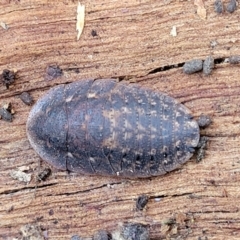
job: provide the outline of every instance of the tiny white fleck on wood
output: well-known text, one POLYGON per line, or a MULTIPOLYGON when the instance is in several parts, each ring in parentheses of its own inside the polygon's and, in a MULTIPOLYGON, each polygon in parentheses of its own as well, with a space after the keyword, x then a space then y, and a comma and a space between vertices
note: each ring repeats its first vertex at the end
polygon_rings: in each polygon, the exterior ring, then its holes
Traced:
POLYGON ((4 22, 0 22, 1 27, 6 30, 8 30, 8 25, 4 22))
POLYGON ((174 37, 178 36, 177 35, 177 31, 176 26, 173 26, 171 31, 170 34, 171 35, 174 37))
POLYGON ((78 1, 77 14, 77 18, 76 29, 78 32, 77 36, 77 40, 79 40, 82 32, 83 30, 84 25, 85 13, 85 5, 81 5, 80 1, 79 3, 78 1))

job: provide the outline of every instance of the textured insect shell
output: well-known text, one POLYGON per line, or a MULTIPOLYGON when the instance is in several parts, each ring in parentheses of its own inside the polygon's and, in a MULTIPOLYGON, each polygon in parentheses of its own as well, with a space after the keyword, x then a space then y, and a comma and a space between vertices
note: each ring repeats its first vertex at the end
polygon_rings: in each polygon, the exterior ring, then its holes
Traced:
POLYGON ((32 146, 42 159, 61 170, 68 170, 85 174, 114 175, 132 178, 156 176, 164 174, 177 168, 190 159, 199 141, 199 126, 192 117, 188 109, 174 99, 165 94, 141 87, 136 84, 118 83, 112 79, 100 79, 98 80, 84 80, 54 87, 35 104, 30 113, 27 123, 27 135, 32 146))

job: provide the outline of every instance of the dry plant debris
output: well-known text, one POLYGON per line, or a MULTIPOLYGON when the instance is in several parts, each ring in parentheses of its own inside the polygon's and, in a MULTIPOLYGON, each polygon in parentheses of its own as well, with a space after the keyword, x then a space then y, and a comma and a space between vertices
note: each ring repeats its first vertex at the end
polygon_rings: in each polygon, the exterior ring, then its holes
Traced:
POLYGON ((170 34, 171 36, 176 37, 177 35, 177 31, 176 26, 173 26, 171 31, 170 34))
POLYGON ((0 22, 1 27, 5 30, 8 30, 9 27, 8 26, 5 22, 0 22))
POLYGON ((28 224, 23 226, 22 226, 20 230, 22 234, 23 238, 21 239, 28 240, 44 240, 45 238, 43 232, 40 227, 35 225, 28 224))
POLYGON ((29 183, 31 180, 31 174, 28 174, 20 170, 12 170, 10 173, 11 177, 14 179, 18 180, 22 182, 29 183))
POLYGON ((197 13, 201 19, 204 19, 202 20, 206 19, 206 11, 203 0, 194 0, 194 3, 197 7, 197 13))
POLYGON ((80 1, 78 4, 77 11, 77 20, 76 29, 78 32, 77 36, 77 40, 79 40, 83 30, 85 17, 85 5, 81 5, 80 1))

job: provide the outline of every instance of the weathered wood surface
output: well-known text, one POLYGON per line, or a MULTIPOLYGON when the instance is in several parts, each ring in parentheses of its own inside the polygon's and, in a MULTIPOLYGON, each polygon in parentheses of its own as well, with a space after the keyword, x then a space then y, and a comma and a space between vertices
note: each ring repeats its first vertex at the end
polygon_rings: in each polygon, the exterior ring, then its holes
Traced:
MULTIPOLYGON (((211 76, 206 77, 201 73, 185 75, 180 67, 158 71, 161 67, 178 64, 194 58, 204 59, 210 54, 216 59, 223 59, 235 54, 240 54, 239 35, 239 10, 231 14, 226 13, 219 15, 215 13, 212 1, 204 1, 207 12, 207 20, 202 20, 197 14, 193 1, 154 1, 148 0, 116 1, 82 1, 86 6, 86 24, 80 40, 76 42, 76 11, 77 1, 17 0, 2 0, 0 4, 0 20, 9 26, 8 30, 0 29, 1 42, 0 47, 0 71, 7 68, 17 70, 17 80, 7 91, 4 86, 0 86, 0 104, 11 102, 16 112, 13 123, 0 121, 0 239, 22 238, 18 230, 27 223, 37 225, 45 229, 49 239, 69 239, 75 234, 85 237, 90 236, 98 229, 114 230, 119 222, 137 222, 149 224, 151 239, 235 239, 240 239, 240 216, 239 212, 240 182, 240 66, 221 62, 217 65, 211 76), (26 136, 25 126, 30 108, 22 103, 18 96, 22 91, 29 91, 36 100, 52 86, 90 77, 95 78, 107 78, 111 77, 129 80, 167 93, 182 102, 191 109, 195 118, 202 113, 209 114, 213 120, 213 125, 201 132, 210 137, 210 142, 205 160, 199 163, 191 160, 180 169, 164 176, 141 180, 131 180, 91 176, 84 176, 53 170, 53 174, 44 182, 39 183, 35 191, 39 158, 30 146, 26 136), (12 178, 10 172, 20 167, 29 167, 28 172, 32 174, 32 181, 28 185, 12 178), (46 67, 52 64, 58 64, 63 70, 65 75, 49 82, 45 78, 46 67), (135 203, 137 197, 143 193, 151 197, 144 212, 135 211, 135 203), (172 218, 177 218, 177 223, 168 228, 162 222, 172 218), (178 35, 174 37, 169 34, 174 24, 177 28, 178 35), (97 36, 91 36, 91 30, 96 30, 97 36), (210 45, 214 39, 218 43, 215 47, 210 45)), ((48 166, 43 162, 41 167, 48 166)))

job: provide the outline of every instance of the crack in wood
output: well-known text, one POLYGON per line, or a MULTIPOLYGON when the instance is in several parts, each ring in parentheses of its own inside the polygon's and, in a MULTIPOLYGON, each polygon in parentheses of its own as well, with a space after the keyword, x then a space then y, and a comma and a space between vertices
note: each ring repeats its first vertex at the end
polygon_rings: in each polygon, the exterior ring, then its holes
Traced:
MULTIPOLYGON (((157 72, 162 72, 170 70, 174 68, 182 68, 185 63, 185 62, 181 63, 178 63, 171 65, 162 66, 154 69, 150 71, 147 75, 152 74, 159 73, 157 72)), ((214 64, 216 65, 224 63, 224 62, 226 58, 216 58, 218 59, 214 59, 214 64)))
POLYGON ((2 195, 6 195, 15 193, 20 192, 26 190, 32 190, 39 189, 51 186, 57 185, 57 183, 49 183, 51 184, 40 185, 42 186, 37 186, 37 189, 36 186, 28 187, 26 187, 18 189, 7 190, 0 193, 0 197, 2 195))
POLYGON ((197 212, 193 211, 190 211, 189 214, 208 214, 223 213, 236 213, 240 211, 237 209, 235 210, 231 210, 233 211, 227 210, 223 210, 209 211, 195 211, 197 212))
POLYGON ((66 192, 58 194, 54 194, 54 196, 68 196, 75 195, 81 193, 87 193, 92 191, 95 190, 107 187, 109 187, 110 184, 110 186, 119 185, 123 183, 124 182, 117 182, 119 183, 108 184, 104 184, 100 186, 89 189, 84 190, 80 191, 72 192, 70 193, 66 192))

